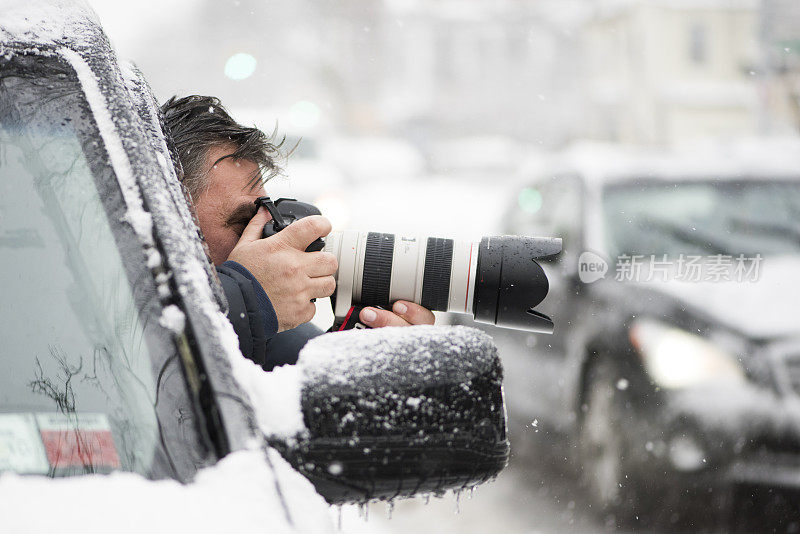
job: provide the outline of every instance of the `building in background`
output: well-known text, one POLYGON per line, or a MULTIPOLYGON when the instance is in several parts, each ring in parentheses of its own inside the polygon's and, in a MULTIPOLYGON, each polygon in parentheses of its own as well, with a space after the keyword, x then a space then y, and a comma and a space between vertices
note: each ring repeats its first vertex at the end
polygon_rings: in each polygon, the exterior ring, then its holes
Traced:
POLYGON ((761 95, 764 106, 761 124, 763 130, 768 133, 795 134, 800 128, 800 3, 796 0, 762 0, 760 32, 762 47, 759 73, 761 80, 761 95))
POLYGON ((150 29, 154 36, 167 28, 169 39, 143 38, 137 61, 162 99, 174 93, 199 92, 218 95, 232 108, 249 110, 263 119, 275 112, 281 131, 307 138, 339 136, 401 139, 423 153, 429 162, 463 160, 485 154, 509 161, 538 147, 553 150, 584 138, 664 148, 706 138, 732 138, 756 134, 795 132, 800 124, 800 3, 796 0, 369 0, 312 1, 308 0, 205 0, 178 22, 164 21, 150 29), (466 138, 473 141, 455 146, 448 143, 466 138))
POLYGON ((553 10, 563 15, 565 7, 583 5, 584 0, 496 1, 463 0, 401 1, 343 0, 335 2, 238 0, 234 2, 205 1, 186 14, 186 19, 170 28, 172 46, 153 48, 151 39, 143 39, 137 59, 161 99, 175 92, 203 92, 219 95, 234 108, 289 109, 299 102, 311 103, 346 135, 402 135, 421 147, 433 140, 465 135, 502 136, 526 142, 547 145, 560 144, 570 137, 582 115, 573 104, 580 91, 574 81, 581 71, 574 37, 549 21, 553 10), (233 57, 248 58, 255 67, 252 73, 243 72, 232 77, 222 75, 233 57))
POLYGON ((593 3, 593 12, 582 32, 586 57, 586 98, 588 113, 585 134, 589 138, 651 146, 672 146, 703 138, 738 137, 756 133, 759 104, 757 88, 758 32, 758 2, 754 0, 632 0, 623 2, 602 0, 593 3))

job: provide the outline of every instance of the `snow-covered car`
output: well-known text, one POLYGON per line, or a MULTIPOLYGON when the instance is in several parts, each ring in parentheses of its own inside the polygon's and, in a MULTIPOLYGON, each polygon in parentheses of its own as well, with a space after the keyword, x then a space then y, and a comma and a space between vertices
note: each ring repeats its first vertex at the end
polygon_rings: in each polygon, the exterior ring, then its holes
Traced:
POLYGON ((700 154, 643 155, 606 147, 586 146, 563 154, 548 166, 549 170, 515 194, 506 218, 509 233, 551 233, 564 236, 564 253, 546 266, 553 296, 544 312, 570 321, 561 321, 546 345, 519 332, 492 330, 508 372, 506 384, 512 419, 537 422, 537 437, 553 439, 567 435, 596 508, 616 513, 617 519, 671 519, 693 506, 704 514, 729 512, 735 497, 757 488, 798 488, 800 452, 799 369, 800 341, 800 290, 796 278, 800 265, 800 169, 797 140, 716 148, 700 154))
POLYGON ((130 63, 118 62, 93 13, 81 3, 4 1, 0 33, 0 276, 4 295, 0 318, 0 475, 0 531, 43 532, 74 523, 84 530, 142 531, 148 529, 206 532, 257 530, 318 532, 331 530, 327 502, 362 502, 472 486, 496 475, 508 459, 501 371, 494 344, 474 329, 419 328, 334 334, 314 339, 303 351, 299 363, 267 373, 241 356, 234 332, 224 313, 227 303, 191 213, 153 95, 140 72, 130 63))

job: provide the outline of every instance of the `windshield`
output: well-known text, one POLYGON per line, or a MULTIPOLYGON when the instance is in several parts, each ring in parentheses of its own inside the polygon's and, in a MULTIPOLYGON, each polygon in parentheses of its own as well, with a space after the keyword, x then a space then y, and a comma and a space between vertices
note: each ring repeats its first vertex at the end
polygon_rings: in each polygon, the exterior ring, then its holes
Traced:
POLYGON ((195 446, 178 448, 177 442, 195 442, 191 411, 169 339, 153 321, 154 283, 143 268, 142 251, 120 220, 124 214, 120 192, 78 82, 73 72, 55 59, 18 56, 3 60, 0 83, 0 270, 5 304, 0 310, 0 361, 0 471, 61 476, 123 469, 154 477, 166 476, 187 477, 204 453, 195 446), (172 418, 169 429, 163 429, 159 419, 166 411, 172 418))
POLYGON ((611 257, 637 254, 676 257, 683 254, 713 255, 717 254, 736 255, 800 255, 800 182, 763 181, 708 181, 684 183, 630 183, 608 186, 603 196, 603 209, 607 248, 611 257))

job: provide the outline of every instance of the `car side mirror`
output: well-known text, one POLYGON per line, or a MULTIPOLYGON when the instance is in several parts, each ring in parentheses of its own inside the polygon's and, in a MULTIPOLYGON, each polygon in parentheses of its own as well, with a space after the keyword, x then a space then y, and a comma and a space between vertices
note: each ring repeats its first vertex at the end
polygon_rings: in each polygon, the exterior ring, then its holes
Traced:
POLYGON ((302 350, 298 364, 302 369, 301 408, 306 431, 290 439, 268 438, 294 468, 306 476, 330 504, 365 502, 471 487, 495 477, 506 465, 509 453, 502 383, 502 370, 496 347, 489 336, 479 330, 462 326, 450 327, 417 326, 374 330, 355 330, 324 335, 311 340, 302 350))

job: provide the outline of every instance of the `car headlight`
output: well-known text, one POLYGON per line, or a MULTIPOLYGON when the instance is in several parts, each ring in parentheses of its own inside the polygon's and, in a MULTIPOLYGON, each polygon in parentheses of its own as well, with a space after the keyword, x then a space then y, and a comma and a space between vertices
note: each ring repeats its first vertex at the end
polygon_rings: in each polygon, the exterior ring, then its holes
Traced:
POLYGON ((631 341, 643 357, 646 369, 657 385, 666 388, 681 388, 709 384, 727 384, 744 382, 745 378, 743 370, 733 355, 703 337, 657 321, 648 319, 638 319, 633 324, 630 330, 631 341))

